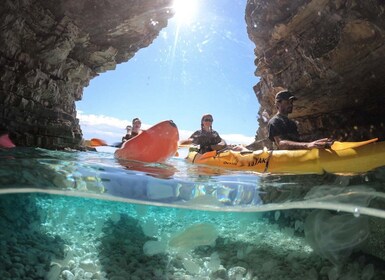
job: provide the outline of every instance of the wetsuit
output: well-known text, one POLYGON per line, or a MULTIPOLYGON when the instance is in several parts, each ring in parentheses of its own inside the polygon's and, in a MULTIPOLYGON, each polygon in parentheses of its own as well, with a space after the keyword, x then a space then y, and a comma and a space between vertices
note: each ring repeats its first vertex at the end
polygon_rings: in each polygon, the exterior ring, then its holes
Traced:
POLYGON ((189 137, 193 139, 192 143, 198 145, 200 145, 200 148, 198 152, 203 154, 209 151, 212 151, 211 145, 215 145, 221 142, 222 140, 218 133, 214 130, 210 131, 210 132, 203 130, 197 130, 189 137))

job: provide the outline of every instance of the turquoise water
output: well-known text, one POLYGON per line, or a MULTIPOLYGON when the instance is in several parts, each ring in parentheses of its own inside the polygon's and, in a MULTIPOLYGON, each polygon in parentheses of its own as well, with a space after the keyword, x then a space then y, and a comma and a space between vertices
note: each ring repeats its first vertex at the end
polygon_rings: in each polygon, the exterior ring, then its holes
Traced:
POLYGON ((111 151, 99 152, 50 151, 42 149, 18 148, 10 150, 0 150, 0 223, 1 227, 0 256, 0 279, 264 279, 385 279, 383 237, 385 225, 384 195, 385 169, 381 168, 365 174, 283 175, 278 176, 226 170, 189 164, 184 161, 183 156, 171 158, 166 164, 147 164, 115 160, 111 151))

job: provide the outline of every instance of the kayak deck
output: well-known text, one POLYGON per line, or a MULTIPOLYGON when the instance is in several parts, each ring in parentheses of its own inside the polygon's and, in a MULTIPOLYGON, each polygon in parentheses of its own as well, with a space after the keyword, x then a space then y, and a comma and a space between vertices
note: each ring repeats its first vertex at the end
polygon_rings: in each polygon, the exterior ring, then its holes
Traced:
POLYGON ((210 156, 201 155, 196 152, 189 152, 187 160, 196 164, 201 164, 221 167, 236 170, 247 170, 262 173, 271 173, 276 174, 280 173, 301 174, 322 174, 326 172, 331 173, 359 173, 366 172, 385 165, 385 141, 359 145, 353 148, 349 147, 335 150, 331 149, 295 150, 261 150, 250 152, 238 152, 229 150, 224 152, 214 153, 210 156))

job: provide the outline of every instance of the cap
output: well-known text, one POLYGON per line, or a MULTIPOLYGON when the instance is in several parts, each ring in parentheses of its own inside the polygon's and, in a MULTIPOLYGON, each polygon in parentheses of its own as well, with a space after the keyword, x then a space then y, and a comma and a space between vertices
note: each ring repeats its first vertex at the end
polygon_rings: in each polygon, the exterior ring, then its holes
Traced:
POLYGON ((275 97, 275 100, 278 101, 285 100, 289 100, 294 99, 292 100, 297 100, 297 99, 290 91, 284 90, 279 92, 278 92, 275 97))

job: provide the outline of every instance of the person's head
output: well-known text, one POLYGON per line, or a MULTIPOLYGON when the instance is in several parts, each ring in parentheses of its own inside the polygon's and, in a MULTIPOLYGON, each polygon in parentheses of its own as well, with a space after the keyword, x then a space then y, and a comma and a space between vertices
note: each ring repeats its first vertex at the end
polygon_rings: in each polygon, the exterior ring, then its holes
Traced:
POLYGON ((131 125, 127 125, 126 127, 126 131, 129 132, 131 131, 132 127, 131 125))
POLYGON ((204 127, 212 129, 213 118, 211 114, 204 114, 201 119, 201 128, 203 129, 204 127))
POLYGON ((281 90, 283 91, 278 92, 275 97, 275 103, 278 110, 280 114, 287 115, 291 113, 292 113, 293 108, 293 104, 294 100, 298 100, 297 99, 290 91, 286 90, 281 90))
POLYGON ((138 118, 134 118, 132 121, 132 130, 136 132, 141 128, 141 120, 138 118))

